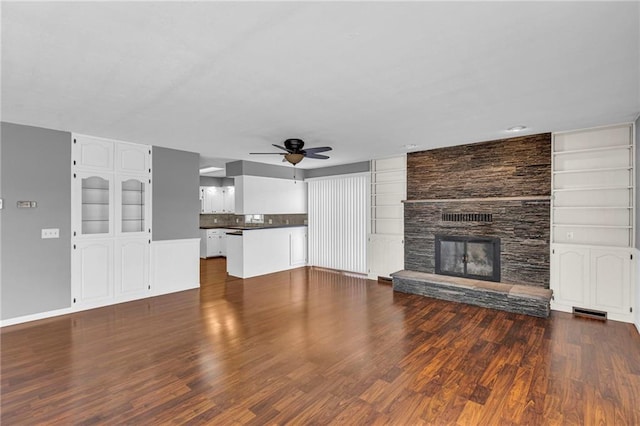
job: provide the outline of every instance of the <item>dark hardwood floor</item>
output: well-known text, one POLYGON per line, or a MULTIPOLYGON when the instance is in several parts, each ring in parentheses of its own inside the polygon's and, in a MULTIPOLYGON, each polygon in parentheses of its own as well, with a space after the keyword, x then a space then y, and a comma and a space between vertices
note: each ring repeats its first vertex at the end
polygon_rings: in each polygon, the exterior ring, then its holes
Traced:
POLYGON ((556 312, 547 320, 392 292, 391 286, 319 270, 300 269, 247 280, 227 279, 223 259, 213 259, 201 262, 202 288, 2 329, 1 338, 1 424, 6 425, 53 424, 301 424, 494 425, 593 424, 640 425, 640 337, 632 325, 579 318, 556 312))

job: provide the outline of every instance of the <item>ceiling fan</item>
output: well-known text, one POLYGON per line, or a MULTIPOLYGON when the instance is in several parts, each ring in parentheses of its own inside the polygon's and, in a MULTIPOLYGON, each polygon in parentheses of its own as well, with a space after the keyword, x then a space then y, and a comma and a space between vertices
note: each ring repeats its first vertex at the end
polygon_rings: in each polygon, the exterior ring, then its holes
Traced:
POLYGON ((331 151, 332 147, 320 147, 304 149, 304 141, 300 139, 288 139, 284 141, 284 147, 276 144, 271 144, 275 147, 285 151, 284 153, 275 152, 269 153, 249 153, 253 155, 284 155, 283 161, 287 161, 295 166, 297 164, 305 158, 318 159, 328 159, 328 156, 319 154, 319 153, 324 152, 331 151))

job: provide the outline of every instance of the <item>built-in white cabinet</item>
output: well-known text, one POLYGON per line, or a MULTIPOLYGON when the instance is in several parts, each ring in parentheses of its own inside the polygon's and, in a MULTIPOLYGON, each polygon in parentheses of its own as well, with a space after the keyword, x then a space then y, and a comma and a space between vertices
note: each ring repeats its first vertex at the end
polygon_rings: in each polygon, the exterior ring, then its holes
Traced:
POLYGON ((151 147, 75 134, 72 139, 72 271, 72 306, 76 308, 88 308, 147 296, 150 292, 149 273, 149 260, 151 236, 151 147))
POLYGON ((609 318, 629 322, 633 322, 633 296, 634 292, 632 259, 634 244, 635 213, 634 130, 632 123, 591 129, 553 134, 552 167, 551 245, 551 287, 554 292, 552 304, 553 309, 570 312, 575 308, 606 312, 609 318))
POLYGON ((233 186, 221 187, 203 187, 200 188, 201 213, 206 214, 223 214, 221 213, 230 214, 235 213, 235 189, 233 186))
POLYGON ((150 288, 149 280, 150 258, 150 245, 148 239, 138 238, 121 238, 115 240, 115 253, 116 257, 114 266, 115 270, 115 298, 119 301, 130 300, 148 295, 150 288))
POLYGON ((404 207, 402 202, 406 197, 406 156, 371 160, 371 225, 368 240, 368 278, 373 279, 380 277, 390 277, 391 273, 404 269, 404 207))
POLYGON ((108 305, 114 298, 114 239, 86 239, 74 243, 72 247, 72 297, 73 306, 80 306, 87 308, 108 305))
POLYGON ((571 312, 573 308, 588 309, 607 313, 608 318, 628 322, 633 321, 632 280, 632 250, 621 248, 591 248, 582 246, 562 245, 557 245, 552 249, 551 264, 551 285, 554 291, 552 305, 553 309, 571 312))

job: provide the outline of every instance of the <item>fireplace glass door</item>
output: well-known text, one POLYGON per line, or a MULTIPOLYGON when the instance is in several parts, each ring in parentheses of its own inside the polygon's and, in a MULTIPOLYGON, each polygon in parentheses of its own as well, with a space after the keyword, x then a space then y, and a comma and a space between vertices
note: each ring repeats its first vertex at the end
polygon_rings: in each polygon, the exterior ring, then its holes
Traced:
POLYGON ((500 282, 500 240, 496 238, 474 237, 444 236, 436 236, 435 248, 436 258, 436 274, 458 276, 500 282))

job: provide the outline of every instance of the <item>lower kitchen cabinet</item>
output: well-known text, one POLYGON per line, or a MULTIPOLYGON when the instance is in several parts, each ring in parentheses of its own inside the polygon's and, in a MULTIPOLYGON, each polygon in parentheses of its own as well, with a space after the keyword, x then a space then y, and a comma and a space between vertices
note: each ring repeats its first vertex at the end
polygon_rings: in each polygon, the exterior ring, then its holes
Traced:
POLYGON ((222 256, 226 256, 227 252, 226 247, 226 235, 227 229, 201 229, 200 232, 201 241, 200 252, 200 257, 204 258, 222 256))
POLYGON ((305 266, 307 263, 307 228, 306 227, 302 228, 291 228, 290 237, 290 266, 305 266))
POLYGON ((551 288, 554 292, 552 304, 553 309, 569 312, 576 308, 606 312, 608 318, 621 321, 633 322, 633 299, 632 274, 633 262, 631 249, 623 248, 594 248, 582 246, 562 245, 554 245, 552 249, 551 264, 551 288))

